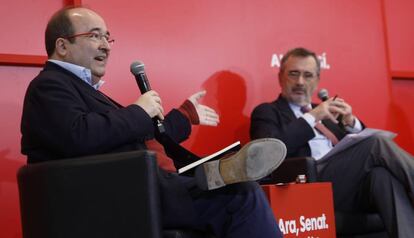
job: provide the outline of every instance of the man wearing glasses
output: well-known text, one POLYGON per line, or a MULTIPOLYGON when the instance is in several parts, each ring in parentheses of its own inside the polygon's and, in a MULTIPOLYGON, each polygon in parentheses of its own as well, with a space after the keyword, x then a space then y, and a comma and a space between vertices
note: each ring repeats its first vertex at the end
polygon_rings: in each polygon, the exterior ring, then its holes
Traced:
POLYGON ((250 133, 252 139, 272 137, 282 140, 287 146, 287 157, 312 156, 317 160, 317 171, 319 181, 332 181, 335 210, 355 212, 361 211, 365 212, 373 209, 379 213, 390 237, 412 237, 414 233, 414 211, 413 207, 414 177, 414 158, 399 147, 392 140, 377 136, 372 136, 349 148, 328 158, 323 158, 347 133, 359 133, 365 126, 353 115, 351 106, 344 100, 338 97, 330 98, 318 105, 311 103, 311 98, 318 86, 320 78, 320 63, 314 52, 303 48, 296 48, 287 52, 282 59, 279 74, 279 84, 281 88, 281 93, 275 101, 257 106, 252 113, 250 133))
MULTIPOLYGON (((30 84, 26 93, 21 124, 22 138, 22 153, 27 155, 29 163, 113 152, 147 149, 146 141, 154 137, 153 117, 164 119, 167 133, 176 141, 180 142, 186 139, 191 131, 191 123, 216 126, 219 118, 214 110, 198 103, 204 92, 197 93, 189 98, 178 110, 174 109, 164 117, 160 96, 152 90, 145 93, 130 105, 123 107, 99 91, 113 41, 103 19, 95 12, 87 8, 75 7, 60 10, 50 19, 45 34, 46 49, 49 58, 43 70, 30 84)), ((165 228, 191 228, 211 231, 218 237, 282 237, 267 200, 257 182, 247 182, 267 175, 281 163, 286 153, 286 147, 277 139, 266 139, 247 144, 239 153, 222 160, 216 170, 205 171, 201 165, 196 169, 197 178, 180 176, 161 170, 159 175, 161 193, 162 213, 162 221, 165 228), (254 175, 240 173, 239 177, 231 175, 227 170, 241 162, 252 165, 249 171, 254 175), (210 187, 207 179, 220 180, 220 188, 210 187), (255 160, 265 166, 255 168, 255 160), (226 166, 221 165, 223 160, 227 162, 226 166), (270 153, 260 153, 264 150, 270 153)))

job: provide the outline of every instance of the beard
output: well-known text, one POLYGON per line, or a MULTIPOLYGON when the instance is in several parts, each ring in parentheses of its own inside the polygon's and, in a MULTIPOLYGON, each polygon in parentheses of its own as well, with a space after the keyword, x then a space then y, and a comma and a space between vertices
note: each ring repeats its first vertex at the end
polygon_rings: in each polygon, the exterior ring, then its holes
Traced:
POLYGON ((289 90, 289 91, 284 93, 285 99, 286 97, 288 101, 295 104, 299 106, 303 106, 307 105, 311 102, 311 98, 308 90, 305 89, 307 88, 301 87, 294 87, 289 90))

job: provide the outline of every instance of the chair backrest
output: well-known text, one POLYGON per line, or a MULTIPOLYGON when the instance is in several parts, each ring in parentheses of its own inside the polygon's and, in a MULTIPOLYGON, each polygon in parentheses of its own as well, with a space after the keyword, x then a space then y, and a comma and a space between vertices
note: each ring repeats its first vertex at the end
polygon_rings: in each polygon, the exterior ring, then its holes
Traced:
POLYGON ((124 153, 108 154, 30 164, 22 167, 18 172, 18 180, 23 234, 23 238, 89 238, 93 237, 106 238, 120 237, 127 238, 147 237, 161 238, 161 223, 157 177, 158 172, 154 153, 146 151, 134 151, 124 153))

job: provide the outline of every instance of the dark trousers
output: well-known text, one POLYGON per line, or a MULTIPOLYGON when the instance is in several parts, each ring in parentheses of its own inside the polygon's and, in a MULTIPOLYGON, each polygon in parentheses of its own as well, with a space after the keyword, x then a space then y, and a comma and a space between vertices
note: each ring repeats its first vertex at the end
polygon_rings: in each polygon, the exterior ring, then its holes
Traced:
POLYGON ((373 136, 333 156, 327 160, 318 164, 318 176, 320 181, 332 181, 335 207, 336 210, 357 212, 358 211, 365 211, 373 209, 379 213, 390 236, 393 237, 412 237, 414 233, 414 214, 413 203, 411 199, 414 189, 414 158, 391 140, 376 136, 373 136))
POLYGON ((275 238, 282 237, 271 208, 267 199, 261 187, 256 182, 249 182, 230 185, 222 188, 210 191, 201 191, 195 185, 195 180, 191 177, 178 176, 180 181, 183 183, 190 195, 191 201, 186 204, 180 203, 175 206, 181 206, 181 208, 194 211, 194 215, 190 215, 190 220, 186 217, 163 213, 163 220, 165 228, 171 227, 176 228, 185 222, 185 228, 189 228, 212 231, 217 237, 236 238, 242 238, 267 237, 275 238))

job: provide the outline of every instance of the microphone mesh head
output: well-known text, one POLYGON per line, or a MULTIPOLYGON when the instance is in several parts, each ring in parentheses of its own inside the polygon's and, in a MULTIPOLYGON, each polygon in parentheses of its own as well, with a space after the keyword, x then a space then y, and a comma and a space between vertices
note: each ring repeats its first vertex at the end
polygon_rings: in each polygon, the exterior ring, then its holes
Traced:
POLYGON ((324 89, 321 89, 318 93, 318 98, 323 101, 327 100, 329 97, 328 91, 327 90, 323 88, 324 89))
POLYGON ((144 73, 144 63, 140 61, 136 61, 132 63, 131 62, 130 69, 130 70, 133 75, 137 75, 141 73, 144 73))

